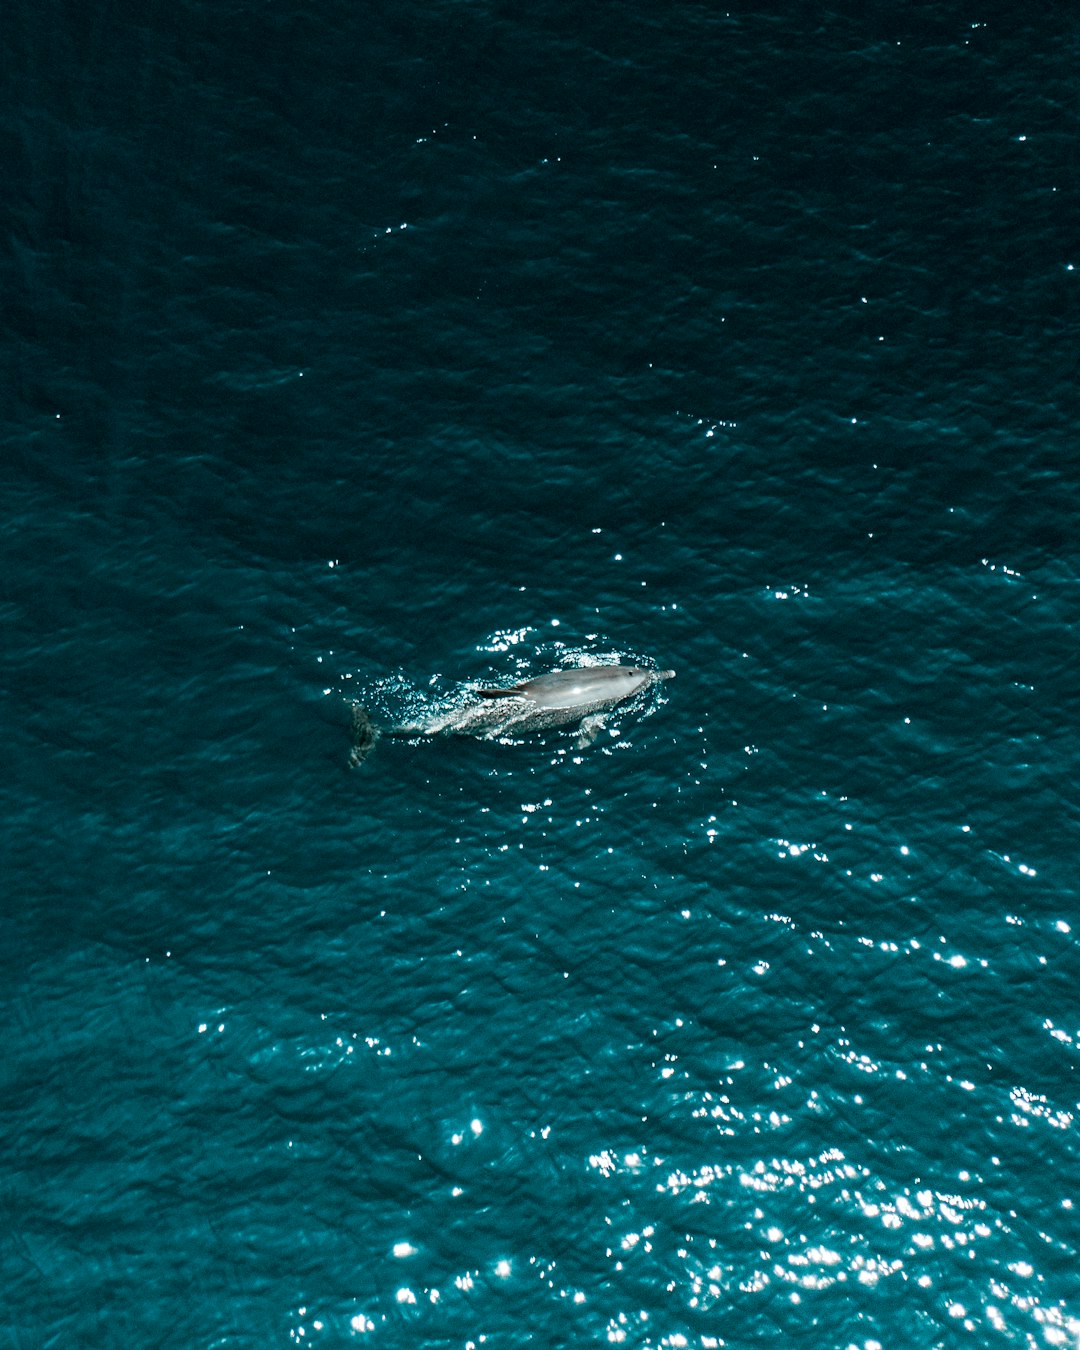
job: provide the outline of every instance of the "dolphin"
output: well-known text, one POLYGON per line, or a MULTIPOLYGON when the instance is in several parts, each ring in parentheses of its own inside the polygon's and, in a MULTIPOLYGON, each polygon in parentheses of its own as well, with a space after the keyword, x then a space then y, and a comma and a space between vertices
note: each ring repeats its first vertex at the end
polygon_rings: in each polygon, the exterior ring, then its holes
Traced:
MULTIPOLYGON (((603 665, 559 670, 507 687, 475 689, 479 699, 416 724, 382 729, 391 734, 417 737, 444 734, 465 734, 491 739, 515 733, 538 731, 583 721, 583 736, 596 733, 601 715, 651 684, 675 677, 675 671, 623 665, 603 665)), ((353 742, 349 762, 354 766, 362 762, 372 750, 380 732, 360 703, 352 706, 353 742)))

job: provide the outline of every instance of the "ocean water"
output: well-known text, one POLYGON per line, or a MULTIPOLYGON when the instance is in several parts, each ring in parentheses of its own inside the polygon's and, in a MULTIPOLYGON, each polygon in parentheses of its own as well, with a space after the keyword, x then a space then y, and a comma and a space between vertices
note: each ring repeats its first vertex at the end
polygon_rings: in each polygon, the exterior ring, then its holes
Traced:
POLYGON ((882 1350, 1080 1344, 1080 973, 1078 969, 1080 517, 1076 340, 1080 262, 1076 90, 1080 21, 1067 7, 746 7, 449 3, 16 4, 3 23, 4 305, 0 307, 3 707, 0 1129, 0 1347, 454 1347, 828 1347, 882 1350), (678 676, 610 716, 591 745, 572 727, 504 739, 388 737, 350 770, 350 705, 385 723, 466 701, 469 688, 598 660, 672 667, 678 676))

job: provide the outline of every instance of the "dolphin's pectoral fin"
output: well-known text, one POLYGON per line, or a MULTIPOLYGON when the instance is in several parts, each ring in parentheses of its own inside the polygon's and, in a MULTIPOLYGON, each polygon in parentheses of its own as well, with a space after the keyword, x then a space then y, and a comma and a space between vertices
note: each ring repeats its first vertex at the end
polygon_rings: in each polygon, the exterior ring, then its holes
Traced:
POLYGON ((366 710, 359 703, 353 703, 352 708, 351 728, 352 743, 348 759, 349 766, 355 768, 370 755, 378 738, 379 733, 366 710))
POLYGON ((481 698, 491 699, 520 698, 524 696, 520 687, 512 687, 514 688, 484 689, 479 689, 475 691, 481 698))
POLYGON ((594 743, 605 724, 605 716, 601 714, 594 714, 584 718, 580 725, 577 741, 578 748, 585 748, 594 743))

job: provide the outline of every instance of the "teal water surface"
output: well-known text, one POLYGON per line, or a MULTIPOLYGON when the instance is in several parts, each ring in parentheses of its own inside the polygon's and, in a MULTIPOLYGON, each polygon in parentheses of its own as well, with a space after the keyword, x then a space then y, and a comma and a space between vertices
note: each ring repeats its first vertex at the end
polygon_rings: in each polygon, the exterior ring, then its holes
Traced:
POLYGON ((470 4, 138 7, 16 6, 8 20, 3 152, 12 189, 0 345, 8 407, 3 454, 3 1009, 0 1347, 543 1346, 1073 1347, 1080 1341, 1077 924, 1077 548, 1075 21, 1064 11, 997 21, 928 4, 896 12, 470 4), (386 737, 350 771, 350 704, 386 722, 462 700, 466 689, 600 660, 674 668, 678 677, 610 716, 591 744, 573 726, 499 739, 386 737))

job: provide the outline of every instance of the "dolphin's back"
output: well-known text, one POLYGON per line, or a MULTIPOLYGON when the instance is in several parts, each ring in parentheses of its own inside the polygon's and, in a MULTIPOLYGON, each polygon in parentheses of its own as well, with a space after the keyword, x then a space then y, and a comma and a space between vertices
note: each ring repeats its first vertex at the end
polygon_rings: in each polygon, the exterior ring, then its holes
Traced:
POLYGON ((656 677, 654 672, 643 668, 624 666, 597 666, 557 671, 504 689, 481 689, 476 692, 485 699, 501 699, 510 698, 527 699, 542 708, 555 709, 590 707, 599 703, 616 703, 628 697, 656 677))
MULTIPOLYGON (((475 690, 480 700, 436 712, 411 724, 382 728, 389 734, 411 736, 433 736, 445 733, 467 734, 487 738, 549 729, 607 711, 652 682, 672 678, 675 672, 628 666, 596 666, 557 671, 508 687, 475 690)), ((352 705, 353 745, 349 763, 359 764, 370 754, 380 730, 359 704, 352 705)))

